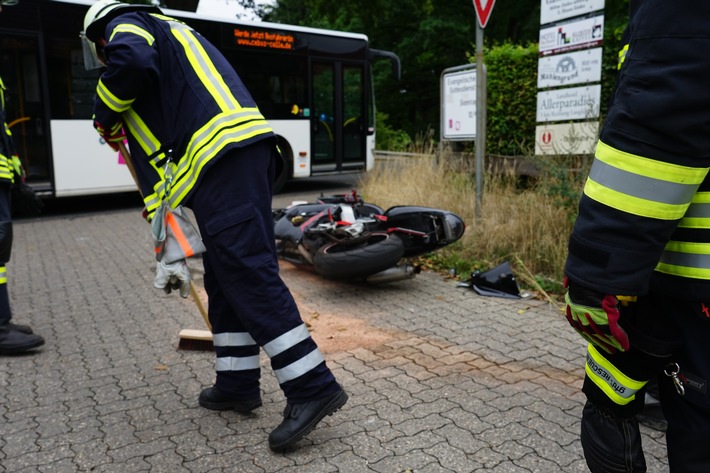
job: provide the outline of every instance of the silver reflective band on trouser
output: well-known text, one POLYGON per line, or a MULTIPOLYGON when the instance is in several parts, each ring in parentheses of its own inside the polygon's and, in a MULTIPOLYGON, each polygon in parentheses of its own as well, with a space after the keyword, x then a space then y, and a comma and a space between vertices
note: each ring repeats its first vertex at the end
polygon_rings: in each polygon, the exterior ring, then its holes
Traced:
POLYGON ((240 371, 258 369, 260 366, 260 359, 258 355, 254 356, 242 357, 220 357, 216 359, 216 372, 235 371, 240 371))
POLYGON ((324 359, 319 349, 315 348, 312 352, 287 366, 281 369, 273 370, 280 385, 305 374, 322 363, 324 359))
POLYGON ((272 358, 291 348, 302 341, 307 339, 310 337, 310 333, 304 324, 301 324, 285 333, 263 346, 264 350, 269 357, 272 358))
POLYGON ((227 332, 223 333, 219 333, 213 334, 213 345, 219 347, 243 347, 256 345, 256 343, 249 333, 245 332, 227 332))
POLYGON ((104 67, 104 64, 100 61, 96 52, 95 44, 87 38, 83 32, 81 32, 80 35, 82 45, 82 49, 84 64, 86 70, 92 70, 104 67))

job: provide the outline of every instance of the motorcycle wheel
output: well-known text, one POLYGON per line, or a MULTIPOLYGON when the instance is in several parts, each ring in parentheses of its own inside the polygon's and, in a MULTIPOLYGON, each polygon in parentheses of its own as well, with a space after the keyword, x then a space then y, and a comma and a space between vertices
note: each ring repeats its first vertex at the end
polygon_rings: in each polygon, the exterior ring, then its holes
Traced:
POLYGON ((326 278, 335 280, 360 279, 392 267, 400 260, 404 252, 403 242, 396 236, 386 233, 372 233, 360 242, 356 244, 330 243, 318 249, 313 259, 313 265, 316 273, 326 278))

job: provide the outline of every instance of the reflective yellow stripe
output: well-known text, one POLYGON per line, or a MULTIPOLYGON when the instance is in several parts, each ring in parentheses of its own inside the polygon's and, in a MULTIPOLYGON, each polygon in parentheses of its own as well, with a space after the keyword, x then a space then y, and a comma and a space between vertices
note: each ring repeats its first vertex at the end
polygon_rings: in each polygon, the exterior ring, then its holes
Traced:
POLYGON ((128 109, 129 109, 135 99, 124 100, 120 99, 111 92, 105 85, 100 78, 97 88, 97 94, 99 97, 109 108, 118 113, 122 113, 128 109))
POLYGON ((241 108, 240 104, 233 95, 231 91, 214 65, 211 59, 198 40, 191 29, 185 25, 177 22, 169 22, 171 31, 178 41, 184 47, 184 52, 194 71, 203 85, 209 92, 220 108, 224 112, 241 108))
POLYGON ((131 108, 124 113, 123 118, 130 133, 138 143, 148 157, 156 152, 161 149, 161 143, 137 113, 131 108))
POLYGON ((710 280, 710 243, 686 242, 671 241, 666 246, 656 270, 663 273, 692 278, 710 280))
POLYGON ((2 265, 1 267, 0 265, 0 285, 2 284, 6 284, 7 282, 6 266, 2 265))
POLYGON ((683 217, 698 187, 708 173, 708 168, 696 168, 661 162, 624 152, 613 148, 600 141, 597 147, 595 159, 584 189, 585 196, 620 211, 644 217, 666 220, 677 220, 683 217))
POLYGON ((687 205, 679 206, 680 205, 660 204, 657 202, 644 199, 640 199, 617 191, 612 190, 597 183, 588 178, 584 188, 584 194, 592 199, 608 206, 627 213, 644 217, 653 218, 664 220, 676 220, 680 218, 684 215, 687 205))
MULTIPOLYGON (((186 158, 181 158, 175 174, 170 200, 172 205, 178 205, 194 185, 201 169, 227 144, 236 143, 262 134, 271 133, 272 129, 266 121, 262 118, 235 126, 242 120, 234 119, 231 126, 221 126, 199 142, 193 142, 188 145, 188 150, 192 152, 187 154, 186 158)), ((208 130, 212 124, 214 120, 207 124, 208 130)), ((199 131, 193 136, 200 136, 199 131)), ((216 118, 218 120, 224 116, 216 118)))
POLYGON ((620 70, 624 62, 629 48, 629 44, 627 44, 619 51, 618 56, 618 61, 617 68, 620 70))
POLYGON ((147 31, 135 25, 131 24, 118 24, 111 33, 108 41, 110 42, 116 34, 121 32, 130 33, 143 37, 151 47, 155 41, 154 37, 147 31))
POLYGON ((626 405, 635 399, 635 394, 647 383, 644 381, 637 381, 630 378, 619 370, 605 358, 600 353, 592 344, 588 344, 587 350, 587 363, 585 367, 585 372, 592 382, 596 385, 615 403, 619 405, 626 405))
POLYGON ((596 150, 595 158, 618 169, 634 174, 642 175, 651 178, 681 184, 691 184, 698 185, 702 183, 705 177, 708 172, 709 168, 697 168, 668 163, 646 158, 616 149, 599 140, 596 150))
POLYGON ((4 155, 0 153, 0 180, 8 180, 13 181, 13 173, 11 167, 11 158, 9 159, 4 155))
POLYGON ((153 220, 152 219, 161 202, 161 199, 157 193, 150 194, 152 195, 144 197, 145 210, 147 214, 147 219, 149 222, 153 220))
POLYGON ((682 219, 679 223, 678 227, 683 228, 691 228, 710 229, 710 192, 697 192, 693 198, 691 204, 682 219))

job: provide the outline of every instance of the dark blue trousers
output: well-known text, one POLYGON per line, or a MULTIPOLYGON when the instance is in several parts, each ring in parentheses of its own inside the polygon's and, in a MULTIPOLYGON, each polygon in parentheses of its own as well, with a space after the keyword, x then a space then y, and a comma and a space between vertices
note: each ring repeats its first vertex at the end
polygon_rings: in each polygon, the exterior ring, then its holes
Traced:
POLYGON ((272 367, 288 402, 299 403, 326 396, 336 391, 339 387, 303 322, 293 297, 280 277, 275 245, 271 207, 273 174, 276 161, 275 148, 271 140, 264 140, 246 148, 233 150, 220 158, 205 174, 190 198, 188 205, 193 211, 207 251, 203 256, 206 289, 209 300, 208 312, 213 331, 216 356, 216 387, 238 398, 250 399, 259 396, 259 363, 260 347, 269 355, 272 367))
MULTIPOLYGON (((11 321, 12 316, 7 285, 6 265, 7 261, 0 260, 0 324, 11 321)), ((11 225, 11 185, 9 181, 0 181, 0 223, 4 222, 8 225, 11 225)), ((9 244, 12 245, 12 232, 9 235, 10 240, 9 244)))

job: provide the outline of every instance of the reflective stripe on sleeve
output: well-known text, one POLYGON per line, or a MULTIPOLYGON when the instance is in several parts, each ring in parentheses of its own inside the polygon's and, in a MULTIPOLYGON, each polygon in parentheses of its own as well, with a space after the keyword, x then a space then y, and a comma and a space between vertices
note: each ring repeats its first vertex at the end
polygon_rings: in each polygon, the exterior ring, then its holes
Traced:
POLYGON ((613 148, 600 141, 597 146, 596 156, 583 192, 592 199, 620 211, 644 217, 666 220, 677 220, 683 217, 698 187, 708 173, 708 168, 696 168, 661 162, 624 152, 613 148))
POLYGON ((598 352, 598 351, 592 344, 588 344, 587 361, 585 368, 585 372, 592 382, 596 385, 615 403, 619 405, 626 405, 635 399, 636 392, 644 386, 646 382, 637 381, 630 378, 619 370, 598 352))
POLYGON ((140 116, 131 108, 124 113, 123 118, 126 126, 139 145, 143 150, 147 156, 151 156, 161 148, 161 143, 150 130, 140 116))
POLYGON ((99 79, 97 89, 97 94, 104 104, 112 110, 118 113, 122 113, 130 108, 134 100, 135 99, 124 100, 120 99, 111 92, 105 85, 101 79, 99 79))
POLYGON ((155 41, 154 37, 147 31, 140 27, 136 25, 130 24, 119 24, 112 31, 108 40, 110 42, 114 37, 118 33, 131 33, 143 37, 151 47, 155 41))
POLYGON ((7 283, 7 279, 6 266, 2 265, 1 267, 0 265, 0 285, 5 284, 7 283))

